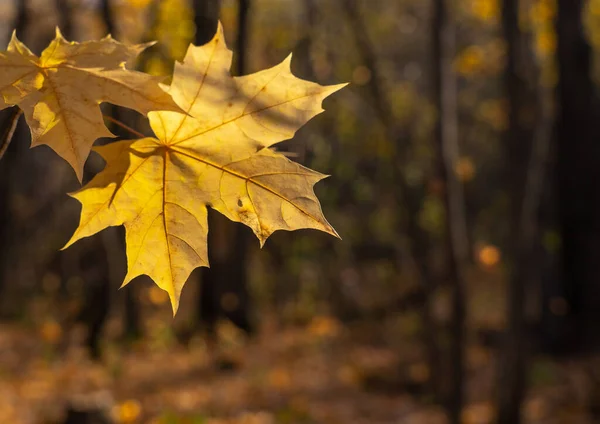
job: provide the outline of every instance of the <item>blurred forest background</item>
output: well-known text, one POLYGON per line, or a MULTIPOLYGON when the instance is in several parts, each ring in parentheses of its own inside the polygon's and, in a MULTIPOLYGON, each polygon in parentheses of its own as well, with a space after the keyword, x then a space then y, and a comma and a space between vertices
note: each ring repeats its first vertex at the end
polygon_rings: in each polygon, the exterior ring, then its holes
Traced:
MULTIPOLYGON (((261 251, 250 230, 212 213, 209 241, 211 269, 196 270, 184 289, 179 313, 173 321, 167 295, 143 278, 118 291, 126 269, 122 228, 114 228, 59 252, 77 224, 80 204, 64 194, 79 188, 73 171, 45 146, 29 151, 29 133, 23 121, 0 165, 0 423, 98 424, 103 423, 224 423, 583 424, 600 422, 600 175, 600 61, 600 0, 0 0, 0 44, 6 45, 13 29, 38 54, 53 37, 56 24, 69 40, 97 39, 109 33, 122 42, 137 43, 158 40, 134 65, 140 70, 168 77, 190 43, 203 44, 213 36, 219 18, 234 54, 233 74, 246 74, 276 65, 292 51, 294 74, 323 84, 352 83, 324 103, 327 110, 278 147, 299 163, 333 176, 316 186, 325 214, 344 240, 313 231, 277 232, 261 251)), ((148 131, 144 118, 130 111, 107 105, 105 112, 142 131, 148 131)), ((104 166, 96 156, 86 164, 86 181, 104 166)), ((0 117, 2 132, 10 126, 8 111, 0 117)), ((115 126, 120 137, 132 137, 115 126)))

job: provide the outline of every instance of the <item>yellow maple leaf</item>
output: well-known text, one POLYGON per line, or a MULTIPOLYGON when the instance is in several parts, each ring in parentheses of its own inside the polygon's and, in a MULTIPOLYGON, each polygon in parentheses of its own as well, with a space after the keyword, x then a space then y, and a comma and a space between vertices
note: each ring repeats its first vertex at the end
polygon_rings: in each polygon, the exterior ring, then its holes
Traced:
POLYGON ((0 53, 0 109, 17 104, 23 111, 32 135, 32 146, 46 144, 54 150, 72 166, 81 181, 83 173, 83 167, 96 138, 114 136, 104 124, 99 106, 100 102, 108 102, 133 109, 144 114, 154 110, 172 110, 181 111, 166 92, 159 87, 160 78, 127 69, 126 64, 132 62, 139 53, 150 44, 125 46, 108 36, 101 40, 79 43, 66 41, 57 28, 55 38, 38 58, 13 34, 7 50, 0 53))
POLYGON ((182 287, 194 268, 208 265, 207 248, 207 206, 214 208, 232 220, 244 223, 252 229, 262 244, 275 230, 316 229, 338 236, 326 220, 313 190, 314 184, 326 176, 291 161, 268 147, 293 136, 296 130, 321 111, 322 100, 346 84, 324 86, 295 77, 290 70, 291 56, 275 67, 250 75, 233 78, 230 73, 232 53, 225 44, 221 24, 211 42, 199 47, 190 45, 183 63, 176 63, 172 85, 165 88, 186 114, 166 111, 148 113, 150 123, 156 137, 112 143, 95 149, 106 161, 106 167, 84 188, 72 195, 82 203, 81 221, 72 238, 65 247, 110 226, 125 225, 128 269, 123 285, 142 274, 148 275, 169 294, 174 314, 178 307, 182 287))

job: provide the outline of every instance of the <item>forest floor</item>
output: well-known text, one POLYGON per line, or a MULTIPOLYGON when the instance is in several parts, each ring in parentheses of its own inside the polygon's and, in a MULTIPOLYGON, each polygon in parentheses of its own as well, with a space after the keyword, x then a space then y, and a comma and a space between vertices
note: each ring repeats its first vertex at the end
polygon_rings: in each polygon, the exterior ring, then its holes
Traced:
MULTIPOLYGON (((429 373, 420 351, 406 343, 402 349, 388 347, 394 344, 382 339, 391 324, 363 323, 350 329, 329 317, 321 316, 304 326, 282 328, 264 325, 259 336, 247 342, 229 326, 221 327, 222 343, 220 358, 227 357, 233 366, 229 370, 217 369, 201 338, 193 338, 185 348, 164 331, 130 345, 119 343, 105 344, 102 362, 91 361, 82 348, 60 345, 57 328, 51 325, 34 330, 22 325, 0 325, 0 423, 21 424, 63 423, 67 408, 101 411, 110 423, 195 424, 239 423, 252 424, 298 423, 365 423, 442 424, 446 422, 442 410, 428 402, 420 385, 429 373)), ((587 406, 593 401, 582 362, 563 363, 537 358, 532 365, 530 394, 524 409, 527 424, 592 423, 587 406)), ((491 424, 493 416, 492 397, 494 361, 489 351, 481 347, 468 347, 468 404, 464 412, 464 424, 491 424)))

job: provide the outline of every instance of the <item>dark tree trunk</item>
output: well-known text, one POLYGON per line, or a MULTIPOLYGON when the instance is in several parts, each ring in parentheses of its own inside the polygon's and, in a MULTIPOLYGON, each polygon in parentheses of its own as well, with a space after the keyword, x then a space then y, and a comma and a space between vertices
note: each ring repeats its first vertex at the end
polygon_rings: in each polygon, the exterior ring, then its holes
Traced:
MULTIPOLYGON (((129 340, 134 340, 139 338, 142 334, 140 319, 140 312, 137 297, 137 291, 134 285, 130 284, 121 289, 124 293, 124 322, 125 338, 129 340)), ((101 10, 104 22, 108 33, 114 37, 118 37, 117 31, 112 14, 111 4, 109 0, 102 0, 101 5, 101 10)), ((106 112, 115 119, 124 123, 130 127, 135 127, 135 119, 132 114, 113 106, 107 106, 106 112)), ((107 255, 125 255, 125 232, 121 229, 119 233, 118 241, 119 245, 116 252, 111 252, 105 247, 107 255)), ((132 134, 126 133, 121 127, 111 128, 112 132, 125 138, 130 138, 132 134)), ((119 259, 113 258, 112 263, 116 263, 119 259)), ((115 229, 108 229, 107 231, 115 231, 115 229)), ((111 266, 111 260, 107 263, 111 266)))
MULTIPOLYGON (((15 22, 14 29, 18 37, 23 40, 25 30, 28 24, 28 20, 27 1, 25 0, 16 0, 16 10, 17 10, 15 22)), ((10 34, 8 34, 10 40, 10 34)), ((12 33, 12 31, 9 32, 12 33)))
MULTIPOLYGON (((10 212, 10 191, 9 186, 10 164, 9 162, 18 140, 9 140, 5 140, 0 148, 0 190, 0 294, 4 293, 5 284, 7 260, 9 249, 7 245, 8 242, 11 217, 10 212)), ((17 0, 16 5, 17 12, 15 16, 14 29, 18 36, 22 39, 28 23, 28 13, 25 0, 17 0)), ((16 111, 16 107, 0 111, 0 125, 2 125, 1 131, 5 133, 10 129, 12 118, 16 111)), ((10 40, 12 33, 11 29, 6 35, 7 39, 10 40)), ((19 134, 13 134, 15 139, 19 138, 19 134)))
POLYGON ((55 7, 57 11, 58 15, 58 22, 57 24, 61 31, 67 38, 72 37, 72 19, 70 19, 71 9, 71 5, 69 0, 55 0, 55 7))
POLYGON ((469 258, 469 252, 465 208, 464 189, 455 172, 455 167, 459 159, 457 100, 457 83, 453 65, 455 54, 455 43, 456 33, 452 11, 447 0, 435 0, 434 5, 433 32, 432 37, 434 98, 438 113, 438 120, 436 126, 436 138, 438 145, 438 154, 442 179, 445 183, 445 192, 447 240, 447 258, 452 295, 453 314, 451 326, 451 340, 448 372, 449 380, 445 395, 449 420, 453 424, 460 424, 463 404, 463 396, 465 303, 465 273, 469 258))
MULTIPOLYGON (((84 323, 88 330, 86 344, 93 358, 98 360, 101 356, 100 343, 103 328, 108 316, 110 301, 110 276, 108 262, 108 252, 100 236, 79 244, 77 250, 79 270, 84 282, 84 306, 76 320, 84 323)), ((72 31, 72 18, 70 8, 63 1, 57 0, 56 5, 59 16, 59 24, 63 34, 67 39, 71 40, 73 36, 72 31)), ((84 182, 90 180, 94 175, 87 166, 84 172, 84 182)), ((63 274, 68 273, 70 270, 63 270, 63 274)), ((57 254, 65 254, 63 251, 57 254)))
POLYGON ((9 161, 13 156, 17 140, 13 143, 13 138, 20 138, 15 132, 20 115, 20 110, 16 106, 0 111, 0 213, 0 295, 4 293, 6 283, 8 260, 8 255, 10 251, 9 242, 11 217, 10 208, 11 204, 10 177, 11 169, 9 161))
POLYGON ((83 280, 85 285, 84 306, 78 320, 84 323, 88 329, 86 344, 93 359, 97 359, 101 358, 100 342, 104 325, 108 316, 110 304, 110 278, 108 270, 108 264, 106 251, 100 237, 95 238, 84 245, 80 246, 83 249, 79 260, 79 264, 83 280))
POLYGON ((594 94, 595 90, 591 77, 591 49, 586 39, 582 16, 585 0, 559 0, 556 27, 558 39, 558 60, 559 78, 557 88, 557 98, 558 102, 556 163, 557 193, 556 199, 561 240, 560 263, 562 269, 559 290, 553 293, 548 291, 544 307, 545 324, 553 323, 555 328, 563 331, 551 333, 546 332, 546 346, 555 351, 564 352, 597 349, 600 344, 596 324, 600 319, 600 235, 600 193, 594 183, 600 176, 600 153, 597 99, 594 94))
MULTIPOLYGON (((511 196, 511 203, 509 213, 511 225, 510 235, 515 236, 517 217, 521 190, 518 185, 522 184, 523 156, 520 151, 525 143, 519 117, 522 98, 523 82, 519 73, 519 45, 521 41, 521 34, 518 24, 518 0, 504 0, 502 14, 503 33, 506 41, 507 49, 507 61, 504 76, 504 87, 508 102, 508 115, 509 123, 505 138, 505 143, 507 150, 507 165, 506 179, 508 183, 507 189, 511 196)), ((521 422, 521 403, 523 398, 525 386, 524 375, 524 329, 525 325, 524 302, 526 288, 516 285, 517 279, 511 277, 509 282, 507 318, 508 326, 501 357, 498 392, 498 424, 517 424, 521 422)), ((519 258, 516 254, 513 258, 513 267, 518 267, 519 258)), ((512 242, 511 251, 516 247, 512 242)))
MULTIPOLYGON (((213 347, 216 342, 216 325, 220 314, 219 277, 223 272, 225 262, 224 253, 215 254, 217 247, 216 243, 223 238, 224 234, 221 221, 221 228, 217 228, 217 220, 224 218, 217 215, 217 211, 209 210, 208 219, 209 230, 207 239, 208 243, 208 252, 210 268, 201 268, 201 283, 198 300, 198 325, 204 330, 209 347, 213 347)), ((217 30, 220 4, 219 0, 194 0, 194 19, 196 27, 195 45, 199 46, 205 44, 211 40, 217 30)), ((220 253, 222 249, 218 249, 220 253)))
MULTIPOLYGON (((516 227, 518 212, 520 208, 523 163, 526 158, 521 150, 528 145, 524 137, 519 115, 524 87, 524 83, 519 72, 519 47, 522 35, 518 25, 519 0, 504 0, 502 12, 503 33, 507 48, 507 60, 504 76, 504 86, 508 104, 508 116, 509 124, 505 136, 505 143, 507 151, 507 164, 506 179, 508 184, 507 189, 511 197, 509 213, 511 226, 510 230, 511 240, 516 234, 516 227)), ((524 369, 525 314, 524 309, 526 288, 517 284, 522 282, 514 277, 519 270, 518 253, 513 256, 513 272, 509 280, 507 317, 508 325, 499 367, 498 406, 498 424, 517 424, 521 422, 521 404, 525 390, 524 369)), ((512 252, 517 246, 513 243, 509 243, 512 252)))
POLYGON ((530 348, 527 342, 527 329, 530 325, 526 313, 526 297, 533 281, 540 278, 539 268, 536 263, 536 248, 538 244, 540 206, 543 192, 544 180, 551 143, 552 97, 548 95, 548 90, 535 78, 537 86, 533 91, 525 75, 526 68, 521 60, 525 55, 521 49, 528 47, 524 36, 519 29, 519 2, 515 0, 504 0, 503 11, 503 30, 507 45, 507 65, 505 71, 504 81, 508 104, 508 128, 506 132, 507 166, 506 178, 510 197, 510 239, 509 246, 511 265, 509 276, 507 299, 507 332, 503 342, 498 371, 498 424, 519 424, 521 420, 521 406, 526 392, 526 369, 530 348), (534 131, 524 125, 524 116, 528 108, 533 109, 536 102, 538 122, 534 131))
MULTIPOLYGON (((248 290, 247 268, 248 246, 252 235, 248 229, 240 224, 235 224, 233 242, 229 257, 229 272, 226 279, 223 295, 238 301, 227 304, 222 296, 221 303, 224 308, 224 315, 237 326, 248 334, 252 333, 254 329, 250 314, 250 308, 251 302, 248 290)), ((239 0, 238 19, 238 27, 236 45, 236 62, 235 71, 237 75, 244 75, 247 71, 247 61, 249 45, 249 15, 251 0, 239 0)))
MULTIPOLYGON (((224 218, 217 216, 217 211, 209 210, 208 217, 208 261, 211 268, 201 268, 200 273, 201 284, 198 293, 198 324, 204 330, 209 347, 213 347, 216 342, 216 327, 220 313, 219 278, 221 265, 224 261, 221 254, 215 256, 216 242, 223 237, 223 228, 218 229, 215 219, 224 218)), ((196 33, 194 44, 200 46, 209 42, 217 31, 219 15, 219 0, 194 0, 194 22, 196 26, 196 33)))
POLYGON ((195 41, 195 45, 203 45, 210 41, 216 32, 218 24, 219 11, 220 7, 220 0, 194 0, 194 20, 196 28, 195 41))
MULTIPOLYGON (((249 315, 250 298, 247 288, 246 263, 248 235, 247 230, 240 225, 233 224, 216 212, 211 210, 208 218, 209 222, 208 247, 210 268, 201 268, 201 286, 198 305, 199 309, 200 326, 205 328, 208 343, 213 346, 216 342, 216 323, 221 316, 225 317, 246 333, 251 333, 253 329, 249 315)), ((210 41, 216 32, 219 12, 219 2, 215 0, 195 0, 195 21, 197 28, 195 44, 202 45, 210 41)), ((236 65, 235 70, 237 74, 243 74, 245 70, 247 43, 249 0, 241 0, 239 9, 236 65)))

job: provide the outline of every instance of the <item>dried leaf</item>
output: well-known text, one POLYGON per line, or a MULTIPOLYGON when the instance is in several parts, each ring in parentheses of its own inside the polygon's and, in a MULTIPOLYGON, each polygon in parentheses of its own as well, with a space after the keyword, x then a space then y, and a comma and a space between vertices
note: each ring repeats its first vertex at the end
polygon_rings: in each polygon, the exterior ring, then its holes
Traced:
POLYGON ((200 47, 190 46, 183 62, 176 65, 172 86, 165 88, 187 114, 172 112, 150 112, 149 119, 156 137, 115 143, 95 149, 106 160, 106 168, 81 190, 73 195, 83 204, 80 224, 68 245, 110 226, 125 225, 128 263, 124 285, 139 275, 147 274, 168 293, 175 313, 183 285, 194 268, 208 265, 207 246, 207 206, 211 206, 232 220, 244 223, 252 229, 262 244, 275 230, 316 229, 338 236, 326 220, 312 186, 326 176, 294 163, 268 146, 292 137, 297 129, 320 112, 323 99, 345 85, 323 86, 297 78, 290 71, 290 57, 274 68, 234 79, 230 74, 232 54, 225 44, 221 25, 210 43, 200 47))
POLYGON ((160 78, 127 69, 124 64, 132 61, 149 44, 129 46, 119 43, 109 36, 101 40, 78 43, 66 41, 57 28, 55 38, 43 52, 39 58, 13 35, 7 50, 0 53, 0 109, 17 104, 23 110, 32 135, 32 146, 47 144, 72 166, 81 181, 83 173, 83 167, 96 138, 113 136, 104 124, 99 107, 100 102, 108 102, 133 109, 143 114, 156 110, 181 110, 159 86, 160 78))

